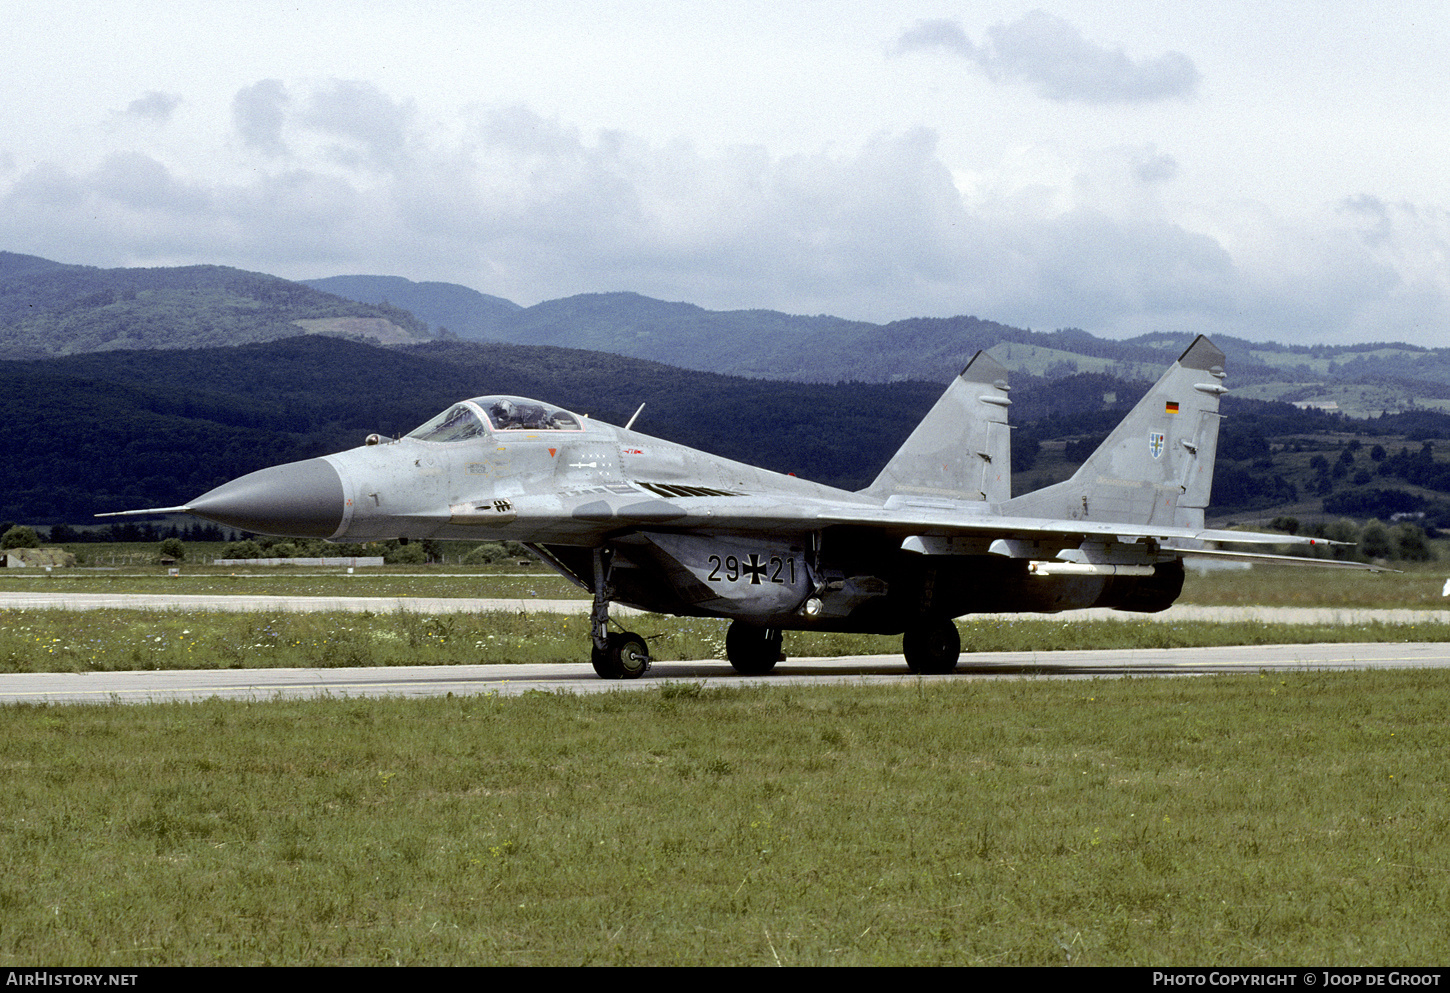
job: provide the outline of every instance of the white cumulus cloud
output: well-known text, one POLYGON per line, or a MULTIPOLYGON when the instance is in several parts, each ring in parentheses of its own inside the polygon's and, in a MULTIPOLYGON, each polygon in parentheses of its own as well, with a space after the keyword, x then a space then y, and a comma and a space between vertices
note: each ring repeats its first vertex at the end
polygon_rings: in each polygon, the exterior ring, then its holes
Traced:
POLYGON ((1028 84, 1040 95, 1053 101, 1079 101, 1089 103, 1130 103, 1192 96, 1200 80, 1196 66, 1187 56, 1174 50, 1152 58, 1132 59, 1121 48, 1111 48, 1088 41, 1079 29, 1061 18, 1036 9, 1011 23, 988 27, 983 44, 973 43, 959 23, 945 20, 924 20, 899 35, 895 48, 898 53, 934 49, 944 50, 967 60, 995 82, 1028 84))

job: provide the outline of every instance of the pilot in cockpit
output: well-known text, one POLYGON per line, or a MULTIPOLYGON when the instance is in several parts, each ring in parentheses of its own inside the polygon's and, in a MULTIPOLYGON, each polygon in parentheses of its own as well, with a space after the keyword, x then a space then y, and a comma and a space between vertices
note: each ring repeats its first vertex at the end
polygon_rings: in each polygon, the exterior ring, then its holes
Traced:
POLYGON ((514 423, 514 404, 509 400, 501 398, 489 406, 488 414, 496 430, 504 430, 519 426, 514 423))

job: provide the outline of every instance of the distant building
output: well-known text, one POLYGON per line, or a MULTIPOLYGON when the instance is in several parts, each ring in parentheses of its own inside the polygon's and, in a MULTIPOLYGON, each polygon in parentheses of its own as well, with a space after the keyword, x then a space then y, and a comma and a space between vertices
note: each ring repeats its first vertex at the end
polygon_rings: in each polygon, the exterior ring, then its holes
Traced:
POLYGON ((1292 404, 1297 408, 1303 410, 1318 410, 1328 412, 1339 412, 1340 409, 1337 401, 1297 401, 1292 404))
POLYGON ((75 556, 61 548, 52 547, 48 548, 24 548, 5 550, 3 565, 8 568, 25 567, 73 567, 77 564, 75 556))

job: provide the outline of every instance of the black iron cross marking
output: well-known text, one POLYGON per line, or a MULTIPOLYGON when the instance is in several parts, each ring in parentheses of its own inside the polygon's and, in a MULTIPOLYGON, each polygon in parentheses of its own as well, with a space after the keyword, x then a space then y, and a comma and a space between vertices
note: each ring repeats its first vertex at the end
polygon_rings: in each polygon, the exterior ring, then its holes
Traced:
POLYGON ((761 585, 763 576, 768 570, 768 566, 760 562, 759 554, 752 553, 747 563, 742 566, 742 573, 750 576, 751 585, 761 585))

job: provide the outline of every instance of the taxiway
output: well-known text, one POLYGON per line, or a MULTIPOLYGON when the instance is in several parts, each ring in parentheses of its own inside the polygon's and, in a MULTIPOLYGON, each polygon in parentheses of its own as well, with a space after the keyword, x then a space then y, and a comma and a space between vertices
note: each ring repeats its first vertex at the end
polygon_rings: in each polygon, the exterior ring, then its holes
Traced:
POLYGON ((645 677, 633 680, 601 680, 587 664, 549 665, 481 665, 316 669, 276 669, 14 674, 0 675, 0 704, 118 703, 129 704, 206 700, 213 697, 257 701, 304 698, 428 697, 490 694, 507 697, 527 692, 580 693, 655 690, 663 681, 699 682, 712 687, 834 683, 875 684, 993 678, 1097 678, 1387 668, 1450 668, 1450 643, 1365 643, 1208 648, 982 653, 964 656, 955 674, 913 677, 901 655, 792 659, 782 662, 770 676, 740 676, 725 661, 656 662, 645 677))

